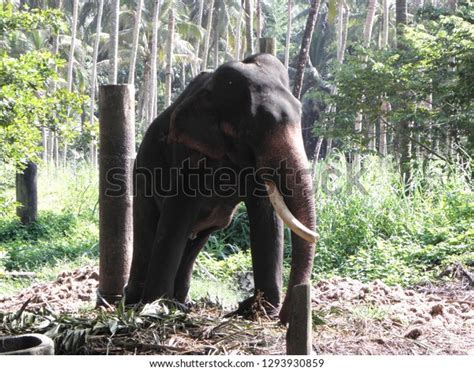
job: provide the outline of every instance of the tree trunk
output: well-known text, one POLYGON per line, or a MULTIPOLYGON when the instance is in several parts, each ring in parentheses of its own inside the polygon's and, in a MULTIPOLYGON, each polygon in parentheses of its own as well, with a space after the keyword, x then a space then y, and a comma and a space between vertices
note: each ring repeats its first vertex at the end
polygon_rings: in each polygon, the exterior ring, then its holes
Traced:
POLYGON ((291 38, 292 18, 292 14, 293 0, 288 0, 287 11, 287 28, 285 44, 285 51, 284 64, 287 69, 289 65, 289 57, 291 42, 291 38))
POLYGON ((383 0, 383 16, 382 25, 383 23, 382 30, 382 41, 381 45, 383 49, 384 48, 388 46, 389 25, 389 0, 383 0))
POLYGON ((276 55, 276 39, 274 38, 267 37, 263 38, 259 38, 259 52, 262 53, 266 53, 274 55, 276 55))
POLYGON ((217 29, 215 30, 214 31, 214 69, 217 69, 219 65, 219 34, 217 31, 217 29))
POLYGON ((374 122, 368 122, 367 134, 368 138, 367 147, 369 151, 375 151, 376 149, 376 123, 374 122))
POLYGON ((319 11, 321 0, 312 0, 307 20, 302 42, 299 54, 293 90, 293 95, 298 99, 300 99, 304 75, 304 71, 308 60, 309 54, 309 50, 311 43, 312 36, 317 18, 319 11))
POLYGON ((137 111, 138 121, 146 126, 148 125, 149 113, 150 105, 149 101, 151 86, 151 54, 147 54, 145 58, 144 65, 144 69, 142 79, 142 83, 140 86, 137 96, 137 105, 138 103, 137 111))
MULTIPOLYGON (((129 68, 128 83, 133 85, 135 80, 135 70, 138 51, 139 39, 143 3, 144 0, 138 0, 136 12, 135 21, 133 32, 133 40, 132 49, 129 68)), ((102 4, 104 0, 100 0, 102 4)))
POLYGON ((331 154, 332 150, 332 148, 333 138, 327 138, 326 156, 326 158, 331 154))
POLYGON ((341 0, 338 5, 338 9, 337 18, 338 22, 337 27, 337 59, 340 64, 342 59, 341 57, 343 40, 344 15, 344 2, 341 0))
POLYGON ((56 168, 59 168, 59 161, 60 163, 59 156, 59 135, 56 134, 54 137, 54 163, 56 168))
MULTIPOLYGON (((388 128, 385 121, 387 120, 387 115, 391 108, 389 103, 384 100, 382 104, 382 116, 379 122, 379 154, 384 157, 387 155, 387 132, 388 128)), ((389 16, 389 4, 388 0, 383 0, 383 14, 381 48, 384 49, 388 46, 389 16)))
POLYGON ((109 47, 109 83, 114 85, 117 84, 118 64, 118 52, 119 26, 120 4, 120 0, 112 0, 112 17, 110 34, 109 47))
POLYGON ((246 30, 247 49, 245 55, 248 56, 254 54, 253 27, 253 7, 252 0, 244 0, 245 8, 246 30))
POLYGON ((51 130, 49 130, 48 141, 48 165, 54 164, 54 149, 53 151, 54 143, 54 132, 51 130))
POLYGON ((364 27, 364 44, 367 49, 370 45, 371 37, 373 29, 374 19, 377 2, 377 0, 369 0, 367 11, 367 14, 364 27))
POLYGON ((174 40, 174 23, 175 13, 172 4, 169 10, 168 35, 166 57, 166 63, 165 86, 165 107, 169 106, 171 102, 172 86, 172 71, 174 40))
POLYGON ((212 23, 214 7, 214 0, 210 0, 209 4, 207 20, 206 29, 206 35, 204 48, 203 53, 203 59, 202 70, 208 69, 207 68, 208 59, 210 43, 210 39, 212 28, 212 23))
POLYGON ((182 62, 181 67, 181 80, 180 78, 181 86, 181 93, 186 87, 187 82, 186 79, 186 63, 184 62, 182 62))
POLYGON ((387 155, 387 133, 388 127, 386 123, 387 117, 387 115, 391 108, 390 104, 385 100, 384 100, 381 107, 382 115, 379 121, 379 131, 380 129, 379 138, 379 154, 384 157, 387 155))
POLYGON ((158 32, 160 9, 160 0, 156 0, 153 14, 152 31, 152 41, 150 63, 150 79, 149 102, 148 117, 147 120, 150 124, 155 117, 157 112, 157 54, 158 32))
POLYGON ((260 39, 262 36, 262 26, 263 28, 262 19, 261 4, 261 0, 256 0, 256 26, 257 40, 261 40, 260 39))
POLYGON ((407 23, 407 0, 396 0, 396 19, 397 31, 397 35, 400 35, 400 31, 398 31, 400 25, 406 25, 407 23))
MULTIPOLYGON (((411 158, 411 144, 409 139, 410 135, 410 124, 408 120, 402 120, 399 124, 398 130, 399 134, 400 167, 401 177, 405 185, 406 192, 409 193, 411 176, 411 166, 410 162, 411 158)), ((404 47, 400 39, 403 32, 403 26, 407 24, 407 4, 406 0, 396 0, 396 13, 397 35, 397 49, 403 49, 404 47)))
POLYGON ((103 11, 104 4, 104 0, 99 0, 99 4, 97 20, 96 35, 93 54, 92 78, 91 85, 90 110, 90 123, 92 128, 94 123, 95 111, 95 97, 97 86, 97 63, 99 47, 100 43, 101 27, 103 11))
POLYGON ((339 60, 342 65, 343 62, 345 57, 345 53, 347 42, 348 26, 348 22, 350 14, 349 12, 349 8, 345 2, 343 2, 344 4, 344 15, 342 27, 342 42, 340 48, 340 60, 339 60))
POLYGON ((65 140, 63 146, 63 152, 62 165, 65 169, 67 166, 67 158, 68 148, 68 144, 65 140))
MULTIPOLYGON (((360 147, 356 147, 355 151, 353 155, 353 159, 352 164, 354 173, 358 173, 360 171, 361 167, 361 162, 360 147)), ((357 136, 361 135, 362 129, 362 122, 363 116, 361 112, 359 111, 356 116, 354 126, 354 131, 357 136)))
POLYGON ((43 147, 43 151, 42 156, 43 164, 47 164, 48 158, 48 130, 45 126, 44 128, 43 126, 42 131, 43 147))
MULTIPOLYGON (((364 44, 366 48, 370 47, 371 38, 373 30, 375 12, 377 3, 377 0, 369 0, 366 19, 364 27, 364 44)), ((369 151, 375 151, 376 142, 375 144, 376 137, 376 126, 375 122, 368 122, 367 125, 368 147, 369 151)), ((359 128, 362 129, 362 127, 359 128)))
MULTIPOLYGON (((203 14, 204 8, 204 0, 199 0, 198 17, 196 23, 199 27, 202 27, 203 14)), ((195 43, 194 47, 196 59, 197 60, 199 61, 200 40, 199 38, 198 38, 195 43)), ((198 62, 196 70, 196 73, 199 69, 199 62, 198 62)))
MULTIPOLYGON (((59 51, 59 32, 54 36, 53 43, 53 55, 56 57, 59 51)), ((57 6, 57 10, 61 11, 62 5, 62 0, 57 0, 56 2, 57 6)), ((53 79, 51 89, 53 92, 56 91, 56 83, 57 85, 56 79, 53 79)), ((55 65, 54 63, 54 72, 57 73, 58 68, 56 63, 55 65)))
POLYGON ((21 205, 17 207, 17 216, 19 217, 22 224, 27 225, 33 223, 37 220, 37 167, 33 162, 28 162, 25 169, 21 172, 16 174, 16 200, 21 205))
POLYGON ((244 12, 244 9, 245 8, 241 7, 239 13, 236 30, 235 52, 234 56, 235 60, 239 60, 240 59, 241 47, 241 30, 242 20, 244 12))
POLYGON ((75 50, 76 38, 77 33, 78 11, 78 4, 79 0, 73 0, 73 12, 71 41, 69 55, 68 64, 67 87, 68 91, 72 91, 73 79, 74 54, 75 50))

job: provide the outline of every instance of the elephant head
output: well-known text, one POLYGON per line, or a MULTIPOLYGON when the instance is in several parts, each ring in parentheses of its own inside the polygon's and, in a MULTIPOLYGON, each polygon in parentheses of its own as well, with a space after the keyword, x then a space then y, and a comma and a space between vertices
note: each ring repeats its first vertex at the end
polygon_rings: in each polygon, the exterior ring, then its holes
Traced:
POLYGON ((288 319, 288 304, 292 286, 310 281, 313 262, 316 237, 314 201, 311 178, 307 171, 307 159, 303 144, 300 122, 300 102, 290 93, 287 71, 278 59, 268 54, 257 54, 240 62, 232 61, 221 66, 207 78, 204 84, 176 106, 171 119, 169 140, 178 142, 205 155, 212 159, 219 160, 227 156, 231 161, 249 163, 257 169, 261 168, 280 169, 282 161, 286 164, 283 172, 279 171, 280 177, 285 177, 286 191, 282 192, 280 178, 266 184, 268 193, 275 210, 292 231, 292 259, 288 293, 279 316, 285 323, 288 319))

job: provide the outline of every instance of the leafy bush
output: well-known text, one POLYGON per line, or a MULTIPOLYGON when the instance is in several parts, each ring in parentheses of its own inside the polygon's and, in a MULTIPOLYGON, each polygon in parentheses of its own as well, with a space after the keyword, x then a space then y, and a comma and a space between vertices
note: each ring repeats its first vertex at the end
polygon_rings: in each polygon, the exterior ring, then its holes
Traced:
MULTIPOLYGON (((410 285, 424 279, 433 279, 447 264, 457 261, 474 264, 474 195, 465 174, 435 162, 415 174, 413 195, 405 196, 394 162, 371 157, 365 159, 359 187, 350 181, 344 157, 336 153, 330 158, 318 163, 315 184, 318 230, 321 238, 318 244, 314 267, 314 278, 336 274, 356 278, 363 281, 381 279, 390 284, 400 283, 410 285)), ((41 218, 36 224, 24 228, 10 213, 0 219, 0 253, 4 256, 0 261, 5 269, 35 270, 89 257, 98 258, 97 173, 86 165, 73 169, 41 170, 39 180, 41 218)), ((203 253, 199 255, 194 275, 201 281, 236 287, 236 277, 251 270, 249 227, 245 206, 241 205, 229 227, 212 235, 203 253)), ((285 229, 285 278, 288 273, 291 256, 290 231, 285 229)))
MULTIPOLYGON (((451 172, 439 172, 439 163, 434 162, 413 181, 416 186, 413 195, 405 196, 394 166, 388 159, 381 167, 377 157, 369 158, 365 160, 361 178, 362 192, 347 184, 347 178, 334 180, 340 191, 336 194, 319 186, 316 194, 317 202, 318 227, 321 238, 318 244, 314 271, 317 276, 331 274, 346 275, 365 281, 381 278, 388 283, 412 284, 422 279, 430 279, 437 275, 444 265, 456 260, 464 262, 470 262, 474 253, 474 197, 464 173, 458 173, 451 168, 451 172)), ((318 179, 319 185, 325 169, 337 167, 342 175, 346 166, 343 157, 336 156, 319 164, 318 179)))
POLYGON ((46 265, 53 265, 66 260, 70 261, 83 256, 98 257, 97 240, 97 226, 93 223, 78 218, 71 214, 56 214, 49 212, 42 212, 37 222, 28 226, 24 226, 17 220, 0 219, 0 248, 5 254, 3 261, 4 268, 8 270, 36 270, 46 265))
POLYGON ((85 164, 76 168, 60 169, 50 169, 42 168, 39 174, 38 184, 40 213, 38 221, 28 226, 22 225, 11 210, 0 217, 0 257, 0 266, 8 270, 32 270, 36 271, 44 267, 51 267, 87 257, 98 258, 98 215, 97 209, 98 197, 97 172, 85 164))

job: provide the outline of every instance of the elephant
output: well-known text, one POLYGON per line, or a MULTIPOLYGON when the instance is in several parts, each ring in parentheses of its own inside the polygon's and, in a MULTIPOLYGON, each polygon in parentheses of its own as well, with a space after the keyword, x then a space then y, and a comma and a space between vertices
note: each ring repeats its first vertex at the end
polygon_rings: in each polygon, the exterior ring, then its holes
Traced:
POLYGON ((133 198, 134 238, 132 262, 128 282, 124 290, 126 304, 147 303, 163 297, 185 302, 189 291, 194 262, 212 232, 228 226, 239 203, 245 202, 249 219, 252 265, 254 276, 255 295, 239 304, 238 314, 249 309, 258 295, 262 295, 284 324, 288 322, 292 286, 310 281, 316 243, 314 195, 301 133, 301 104, 290 92, 287 70, 277 58, 269 54, 261 53, 250 56, 243 60, 227 62, 213 71, 205 71, 194 78, 177 99, 152 122, 145 134, 136 156, 133 173, 134 193, 133 198), (284 222, 292 231, 292 260, 287 292, 282 304, 283 236, 284 222))

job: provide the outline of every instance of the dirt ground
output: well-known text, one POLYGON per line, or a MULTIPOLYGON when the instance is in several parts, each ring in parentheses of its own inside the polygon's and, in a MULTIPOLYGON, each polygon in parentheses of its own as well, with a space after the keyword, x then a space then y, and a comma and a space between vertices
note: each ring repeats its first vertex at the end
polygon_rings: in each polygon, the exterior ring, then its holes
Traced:
MULTIPOLYGON (((312 293, 313 311, 313 346, 316 353, 323 354, 474 354, 474 290, 470 283, 460 278, 454 278, 448 282, 436 284, 427 284, 405 290, 399 286, 389 287, 379 280, 366 284, 347 278, 336 278, 316 282, 312 293)), ((106 333, 96 330, 104 325, 103 314, 96 316, 92 309, 96 300, 95 293, 98 283, 97 267, 85 267, 71 272, 63 272, 52 282, 35 284, 12 297, 0 297, 0 311, 4 316, 0 324, 0 333, 12 333, 6 313, 30 312, 39 313, 48 318, 51 324, 66 313, 81 319, 76 325, 82 340, 68 341, 76 346, 65 346, 64 353, 103 354, 285 354, 285 329, 276 321, 262 317, 252 322, 241 319, 223 318, 230 308, 222 308, 210 302, 200 302, 193 306, 189 313, 168 318, 151 305, 143 309, 131 328, 130 322, 106 320, 108 328, 106 333), (90 327, 85 326, 88 320, 92 321, 90 327)), ((69 319, 69 334, 61 339, 70 337, 73 320, 69 319)), ((51 332, 57 334, 65 325, 58 326, 51 332)))

